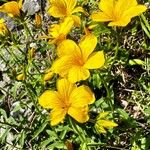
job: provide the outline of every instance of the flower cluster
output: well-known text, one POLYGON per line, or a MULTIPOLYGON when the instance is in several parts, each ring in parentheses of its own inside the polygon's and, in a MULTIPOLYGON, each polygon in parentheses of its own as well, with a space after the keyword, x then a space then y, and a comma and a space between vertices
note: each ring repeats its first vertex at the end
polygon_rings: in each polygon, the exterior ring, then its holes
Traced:
POLYGON ((77 0, 62 0, 56 1, 50 0, 51 5, 47 12, 54 17, 58 18, 62 18, 60 24, 56 24, 52 25, 49 29, 49 34, 48 38, 50 39, 49 42, 57 45, 56 52, 57 58, 52 65, 51 72, 59 75, 61 79, 58 79, 57 84, 57 91, 46 91, 40 96, 39 101, 40 105, 44 107, 44 108, 48 108, 52 109, 50 116, 51 125, 55 125, 63 121, 66 114, 68 114, 76 120, 81 123, 85 122, 89 119, 88 112, 88 105, 95 101, 94 94, 90 89, 90 88, 84 85, 77 87, 76 82, 88 79, 90 75, 89 69, 96 69, 100 68, 104 65, 105 61, 104 55, 103 51, 98 51, 93 52, 97 44, 97 38, 93 33, 88 33, 81 38, 80 42, 77 45, 76 42, 72 40, 67 38, 67 35, 70 31, 73 26, 80 25, 81 19, 73 13, 80 12, 85 12, 82 7, 76 7, 77 0))
MULTIPOLYGON (((93 103, 95 100, 94 95, 95 94, 91 92, 90 88, 84 85, 78 87, 75 83, 89 78, 90 74, 89 69, 96 69, 101 68, 105 62, 104 51, 97 51, 93 52, 97 44, 97 37, 93 34, 88 32, 87 34, 83 36, 78 44, 72 40, 67 39, 67 35, 70 31, 74 24, 80 26, 81 22, 79 17, 74 14, 77 12, 81 12, 86 14, 83 8, 79 6, 76 6, 77 0, 50 0, 51 7, 47 10, 50 15, 56 18, 61 18, 61 23, 52 25, 49 29, 49 33, 50 43, 53 43, 57 45, 56 51, 57 55, 57 58, 52 65, 51 70, 54 73, 58 74, 62 78, 57 80, 57 91, 46 91, 40 96, 39 101, 40 105, 46 108, 52 109, 50 115, 51 125, 55 125, 64 120, 66 113, 72 117, 76 120, 81 123, 85 122, 89 119, 88 112, 88 105, 93 103)), ((146 10, 145 6, 137 4, 136 0, 130 0, 126 5, 126 1, 122 0, 115 1, 113 0, 104 1, 106 0, 101 0, 99 4, 100 12, 92 13, 91 17, 93 21, 99 21, 101 22, 110 21, 109 26, 126 26, 130 22, 131 18, 138 15, 146 10)))
MULTIPOLYGON (((52 24, 48 29, 48 34, 43 36, 43 38, 46 38, 50 44, 54 44, 56 47, 56 51, 57 57, 52 64, 50 68, 46 73, 44 77, 44 81, 50 80, 54 74, 60 75, 56 83, 57 91, 49 90, 45 91, 39 98, 39 104, 44 108, 48 109, 52 109, 50 113, 50 117, 51 125, 56 125, 61 122, 63 122, 65 117, 67 114, 76 120, 81 123, 88 121, 89 117, 88 113, 90 104, 94 103, 95 99, 94 94, 88 86, 82 85, 78 86, 80 81, 87 80, 90 76, 92 69, 99 69, 105 65, 105 59, 104 52, 96 47, 98 42, 97 37, 91 32, 87 30, 85 26, 82 22, 78 14, 81 13, 82 15, 87 17, 89 14, 81 6, 77 6, 77 0, 49 0, 50 5, 47 11, 47 13, 55 18, 59 18, 59 24, 52 24), (71 39, 69 39, 67 35, 71 32, 72 28, 78 28, 80 27, 84 28, 86 31, 85 35, 77 42, 71 39)), ((146 6, 142 5, 138 5, 137 0, 100 0, 99 5, 98 4, 100 10, 92 13, 88 19, 94 22, 109 22, 107 26, 126 26, 130 22, 132 18, 140 14, 146 10, 146 6)), ((14 1, 8 2, 0 6, 0 12, 6 13, 10 16, 15 18, 19 18, 21 16, 22 0, 14 1)), ((0 20, 0 35, 4 35, 9 31, 4 23, 4 20, 0 20)), ((36 13, 35 18, 35 23, 38 29, 42 24, 42 20, 40 15, 36 13)), ((25 80, 24 74, 20 74, 17 78, 19 80, 25 80)), ((103 119, 96 124, 102 124, 109 123, 103 121, 103 119)), ((117 125, 112 123, 110 126, 115 126, 117 125)), ((102 126, 101 128, 105 133, 105 130, 102 126)))
MULTIPOLYGON (((89 78, 91 69, 99 69, 104 65, 105 61, 104 52, 102 51, 94 51, 96 47, 97 43, 97 37, 93 34, 88 31, 81 39, 78 44, 74 41, 67 38, 67 35, 75 24, 79 26, 81 23, 81 19, 74 13, 81 12, 87 14, 81 6, 76 6, 78 0, 50 0, 50 7, 47 12, 52 16, 56 18, 60 18, 61 20, 60 24, 56 24, 52 25, 49 29, 49 42, 57 45, 56 51, 57 59, 53 63, 51 68, 51 72, 58 74, 62 78, 57 80, 57 91, 46 91, 40 96, 39 101, 40 105, 46 108, 52 109, 50 115, 51 125, 55 125, 63 121, 66 114, 70 115, 72 117, 76 120, 81 123, 85 122, 89 119, 88 112, 88 105, 95 101, 94 95, 91 91, 90 88, 84 85, 77 87, 76 83, 89 78)), ((110 21, 109 26, 126 26, 130 22, 131 18, 138 15, 146 10, 145 6, 137 4, 136 0, 131 0, 127 2, 124 0, 101 0, 99 3, 100 12, 96 12, 91 15, 92 20, 101 22, 110 21)))

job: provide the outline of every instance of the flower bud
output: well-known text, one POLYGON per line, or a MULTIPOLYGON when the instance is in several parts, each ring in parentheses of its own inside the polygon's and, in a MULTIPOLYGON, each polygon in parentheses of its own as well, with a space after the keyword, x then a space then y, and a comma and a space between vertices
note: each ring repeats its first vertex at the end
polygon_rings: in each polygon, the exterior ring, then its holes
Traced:
POLYGON ((42 18, 40 14, 36 13, 35 16, 35 25, 37 28, 41 27, 42 23, 42 18))
POLYGON ((16 79, 19 81, 21 81, 25 80, 25 76, 22 72, 21 74, 17 75, 16 79))

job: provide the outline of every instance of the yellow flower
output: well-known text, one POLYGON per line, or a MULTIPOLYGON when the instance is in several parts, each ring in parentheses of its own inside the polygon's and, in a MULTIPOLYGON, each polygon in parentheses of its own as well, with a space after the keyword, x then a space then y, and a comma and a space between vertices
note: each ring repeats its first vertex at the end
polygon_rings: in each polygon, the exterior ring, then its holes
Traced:
POLYGON ((73 41, 68 39, 60 43, 57 48, 57 54, 59 58, 52 64, 52 68, 53 72, 58 74, 63 77, 67 77, 70 82, 74 83, 81 80, 86 80, 90 75, 89 69, 97 69, 103 66, 105 61, 104 55, 103 51, 93 52, 97 44, 97 39, 94 35, 89 33, 82 38, 78 45, 73 41))
POLYGON ((58 44, 64 40, 65 40, 67 35, 73 26, 74 22, 72 18, 71 17, 67 17, 62 23, 58 24, 54 24, 49 28, 48 33, 49 31, 49 35, 48 37, 50 38, 49 42, 53 44, 58 44))
POLYGON ((6 13, 10 16, 12 17, 16 17, 20 16, 20 10, 22 6, 22 0, 19 0, 19 2, 14 1, 8 2, 4 4, 1 6, 0 7, 0 12, 2 12, 6 13))
POLYGON ((78 16, 74 15, 73 14, 77 12, 81 12, 85 13, 84 9, 81 7, 75 7, 77 2, 77 0, 50 0, 51 5, 48 11, 49 14, 56 18, 59 18, 71 16, 74 20, 74 21, 78 26, 80 23, 80 18, 78 16))
POLYGON ((4 19, 0 18, 0 35, 3 36, 7 34, 8 34, 8 30, 6 24, 4 23, 4 19))
POLYGON ((87 122, 89 118, 88 113, 88 104, 90 104, 94 102, 95 100, 94 94, 93 94, 89 88, 89 87, 83 85, 78 87, 74 84, 70 83, 67 79, 59 79, 57 82, 57 91, 53 91, 49 90, 45 91, 40 97, 39 99, 39 103, 43 108, 52 109, 50 113, 50 117, 51 125, 56 125, 61 122, 63 122, 64 119, 66 115, 67 114, 74 118, 76 120, 81 123, 87 122))
POLYGON ((147 10, 146 6, 142 5, 138 5, 137 1, 135 0, 101 0, 99 3, 99 9, 102 11, 97 12, 93 14, 92 13, 91 19, 92 17, 93 21, 104 22, 111 22, 107 25, 110 26, 125 26, 132 20, 130 19, 142 13, 147 10))
POLYGON ((117 126, 119 125, 111 121, 105 119, 106 117, 109 113, 110 112, 101 112, 96 119, 97 120, 95 124, 95 126, 96 130, 100 133, 106 133, 105 127, 106 128, 112 128, 117 126))

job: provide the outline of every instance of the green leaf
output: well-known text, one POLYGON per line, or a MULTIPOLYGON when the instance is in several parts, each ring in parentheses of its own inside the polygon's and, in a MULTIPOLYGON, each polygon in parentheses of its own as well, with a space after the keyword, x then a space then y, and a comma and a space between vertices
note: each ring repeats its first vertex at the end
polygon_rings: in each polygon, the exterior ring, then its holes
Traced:
POLYGON ((5 132, 1 132, 3 131, 1 130, 0 142, 1 141, 0 143, 5 143, 7 136, 11 129, 12 128, 7 127, 9 128, 7 128, 3 130, 5 132))
POLYGON ((14 97, 15 100, 17 97, 17 92, 19 88, 23 85, 22 82, 15 82, 15 84, 13 86, 11 90, 12 90, 12 94, 14 97))
POLYGON ((150 107, 149 107, 144 110, 145 113, 150 115, 150 107))
POLYGON ((139 59, 131 59, 133 60, 129 60, 129 65, 144 65, 144 61, 143 61, 139 59))
POLYGON ((125 111, 125 110, 118 108, 117 111, 121 116, 123 119, 128 120, 129 118, 128 112, 127 114, 125 111))
POLYGON ((58 138, 51 135, 51 137, 43 141, 42 141, 41 145, 42 149, 43 149, 49 144, 57 139, 58 138))
POLYGON ((142 21, 141 20, 141 25, 143 30, 149 39, 150 39, 150 31, 148 31, 148 30, 142 21))
POLYGON ((26 136, 27 136, 25 131, 22 131, 21 133, 21 137, 20 138, 19 143, 21 146, 22 148, 24 145, 24 144, 26 136))
POLYGON ((96 119, 98 120, 104 118, 106 118, 106 115, 107 117, 110 112, 100 112, 96 119))
POLYGON ((6 111, 0 108, 0 117, 2 115, 5 119, 6 120, 7 120, 7 116, 6 111))
POLYGON ((34 139, 44 130, 48 123, 47 119, 42 125, 43 126, 41 126, 37 129, 33 135, 32 140, 34 139))
POLYGON ((62 142, 57 142, 57 141, 54 143, 49 146, 48 145, 48 149, 55 149, 53 148, 61 149, 65 149, 66 147, 66 145, 62 142))
POLYGON ((100 88, 102 84, 100 77, 97 73, 95 75, 94 73, 91 79, 93 81, 91 81, 94 87, 95 89, 96 87, 100 89, 100 88))

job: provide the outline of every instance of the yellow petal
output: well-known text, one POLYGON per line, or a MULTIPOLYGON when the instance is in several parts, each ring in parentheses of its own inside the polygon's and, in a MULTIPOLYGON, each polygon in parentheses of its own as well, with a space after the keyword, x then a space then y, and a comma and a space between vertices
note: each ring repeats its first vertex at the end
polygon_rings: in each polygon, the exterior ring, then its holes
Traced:
POLYGON ((65 17, 64 23, 63 21, 60 25, 60 31, 59 32, 64 35, 67 35, 70 31, 73 26, 74 22, 75 21, 71 18, 73 17, 67 17, 66 19, 65 17))
POLYGON ((48 10, 48 13, 53 16, 53 17, 58 18, 66 16, 66 12, 67 13, 65 0, 50 0, 51 6, 48 10))
POLYGON ((68 80, 73 83, 78 82, 76 81, 87 80, 85 79, 89 78, 90 74, 89 70, 81 66, 74 66, 70 68, 69 71, 68 76, 68 80))
POLYGON ((90 55, 85 64, 84 67, 88 69, 95 69, 99 68, 103 66, 105 62, 104 54, 103 51, 98 51, 100 52, 95 52, 90 55))
POLYGON ((96 36, 95 36, 92 34, 87 34, 89 35, 85 35, 81 40, 79 43, 79 47, 81 48, 83 60, 86 61, 89 56, 94 50, 97 44, 97 40, 96 36))
POLYGON ((69 97, 71 92, 76 88, 76 85, 69 82, 67 79, 63 78, 64 79, 58 79, 57 84, 57 89, 60 96, 61 94, 61 98, 68 99, 68 97, 69 97))
POLYGON ((20 9, 22 8, 23 0, 18 0, 18 4, 20 9))
POLYGON ((50 113, 50 116, 51 126, 57 125, 58 123, 63 122, 64 118, 65 118, 66 112, 64 109, 58 108, 53 109, 50 113))
POLYGON ((9 32, 9 31, 5 23, 4 24, 4 19, 0 18, 0 36, 4 36, 8 34, 9 32))
POLYGON ((81 25, 81 21, 80 17, 75 15, 71 15, 71 16, 74 21, 74 25, 76 26, 80 26, 81 25))
POLYGON ((69 102, 70 102, 72 107, 81 107, 85 106, 89 104, 91 104, 95 101, 95 97, 93 92, 92 92, 88 86, 81 85, 83 86, 78 87, 72 91, 70 95, 69 102))
POLYGON ((88 111, 88 107, 86 106, 87 107, 82 108, 84 107, 70 107, 68 111, 68 114, 76 120, 81 123, 83 123, 89 120, 88 111))
POLYGON ((147 7, 143 5, 138 5, 129 9, 124 12, 123 17, 127 17, 131 18, 137 16, 146 11, 147 7))
POLYGON ((85 15, 89 15, 88 14, 82 7, 77 7, 71 12, 74 13, 81 12, 85 14, 85 15))
POLYGON ((65 0, 66 2, 68 13, 69 14, 71 14, 76 5, 77 1, 78 0, 65 0))
POLYGON ((104 22, 113 20, 112 17, 109 16, 102 12, 96 12, 98 13, 93 13, 91 16, 91 17, 93 20, 94 21, 100 22, 104 22))
POLYGON ((57 74, 58 74, 62 77, 64 77, 68 74, 69 70, 72 66, 72 57, 64 56, 62 57, 61 57, 55 60, 53 64, 52 65, 52 71, 57 74))
POLYGON ((119 125, 111 121, 107 120, 98 120, 97 123, 98 124, 101 126, 105 127, 106 128, 115 127, 119 125))
POLYGON ((2 18, 0 18, 0 24, 4 23, 6 21, 2 18))
POLYGON ((47 81, 51 79, 54 75, 54 73, 53 72, 49 72, 45 74, 43 78, 45 82, 46 81, 47 81))
POLYGON ((52 24, 48 30, 49 35, 53 38, 57 38, 59 35, 60 27, 61 26, 57 24, 53 24, 53 26, 52 24))
POLYGON ((130 18, 125 17, 123 18, 119 18, 121 19, 117 21, 113 21, 108 24, 108 26, 122 26, 123 27, 127 25, 131 20, 130 18))
POLYGON ((57 48, 57 55, 60 57, 66 55, 74 55, 75 58, 77 55, 77 57, 81 55, 81 52, 79 48, 75 42, 71 40, 65 40, 59 44, 57 48))
POLYGON ((111 16, 113 15, 113 11, 115 7, 115 1, 113 0, 100 0, 99 5, 99 9, 103 11, 106 15, 111 16))
POLYGON ((10 1, 12 2, 8 2, 4 4, 1 6, 0 7, 0 12, 2 12, 10 14, 14 16, 15 17, 20 16, 20 11, 18 3, 14 1, 10 1))
POLYGON ((137 0, 128 0, 130 1, 123 0, 119 0, 116 2, 115 11, 119 13, 119 12, 122 13, 126 10, 137 5, 137 0))
POLYGON ((44 92, 39 98, 39 104, 44 108, 50 108, 51 109, 56 107, 60 107, 60 109, 62 105, 63 105, 61 101, 60 101, 58 97, 58 93, 56 91, 52 91, 48 90, 44 92))

